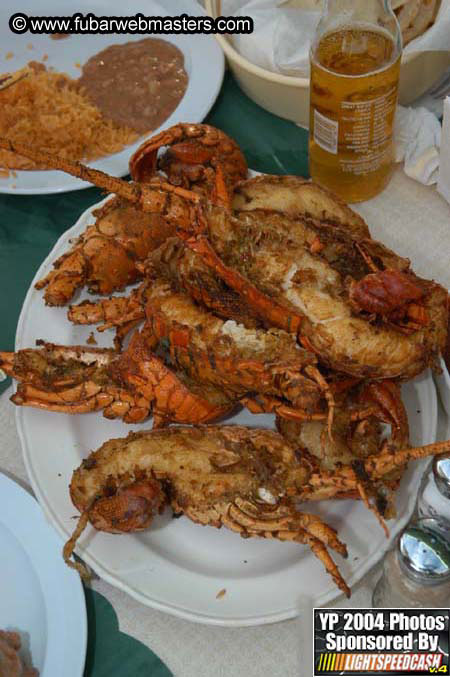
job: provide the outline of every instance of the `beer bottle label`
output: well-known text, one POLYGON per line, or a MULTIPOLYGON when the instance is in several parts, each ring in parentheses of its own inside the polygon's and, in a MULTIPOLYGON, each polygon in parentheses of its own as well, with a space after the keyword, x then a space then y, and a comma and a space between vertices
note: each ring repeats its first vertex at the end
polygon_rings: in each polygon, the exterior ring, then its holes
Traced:
POLYGON ((327 117, 315 109, 314 112, 314 140, 320 147, 332 154, 337 154, 338 150, 338 141, 339 125, 338 121, 327 117))

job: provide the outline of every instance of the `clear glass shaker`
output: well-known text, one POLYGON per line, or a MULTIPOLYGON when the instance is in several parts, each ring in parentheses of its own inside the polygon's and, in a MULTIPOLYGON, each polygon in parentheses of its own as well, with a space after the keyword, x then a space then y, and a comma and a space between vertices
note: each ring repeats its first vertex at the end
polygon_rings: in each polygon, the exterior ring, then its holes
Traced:
POLYGON ((386 554, 383 564, 383 573, 373 592, 372 603, 373 608, 438 608, 447 606, 450 600, 450 525, 447 521, 434 518, 423 518, 409 524, 397 540, 393 548, 386 554))
POLYGON ((450 454, 438 456, 433 459, 431 470, 427 475, 422 486, 418 497, 417 510, 419 517, 442 517, 450 521, 450 454))

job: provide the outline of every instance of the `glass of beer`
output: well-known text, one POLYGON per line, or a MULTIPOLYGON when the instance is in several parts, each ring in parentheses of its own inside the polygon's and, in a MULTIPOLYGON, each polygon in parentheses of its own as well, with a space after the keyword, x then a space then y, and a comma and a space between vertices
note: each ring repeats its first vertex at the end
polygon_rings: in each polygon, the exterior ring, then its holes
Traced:
POLYGON ((389 183, 393 168, 393 126, 397 98, 402 46, 400 28, 388 0, 327 0, 311 48, 309 158, 311 179, 333 191, 347 202, 359 202, 375 196, 389 183))

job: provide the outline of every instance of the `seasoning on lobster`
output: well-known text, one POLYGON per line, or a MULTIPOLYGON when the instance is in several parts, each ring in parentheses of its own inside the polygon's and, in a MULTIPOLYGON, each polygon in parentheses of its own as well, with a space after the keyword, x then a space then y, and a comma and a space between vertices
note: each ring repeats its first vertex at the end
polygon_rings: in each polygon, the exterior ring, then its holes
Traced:
MULTIPOLYGON (((178 234, 193 248, 224 282, 240 296, 254 315, 268 327, 275 327, 296 333, 300 343, 316 353, 321 361, 335 370, 370 379, 412 378, 429 365, 434 365, 445 343, 447 328, 447 291, 435 283, 414 278, 418 286, 425 285, 427 293, 412 304, 408 301, 389 318, 376 314, 373 318, 357 312, 349 299, 352 279, 357 282, 376 271, 395 270, 409 274, 409 263, 369 237, 361 237, 361 225, 346 226, 326 216, 320 221, 321 188, 314 188, 315 205, 308 187, 309 203, 315 208, 303 217, 287 218, 290 225, 280 229, 280 210, 247 222, 235 217, 230 209, 213 203, 198 193, 169 183, 159 176, 146 183, 129 183, 75 163, 0 139, 0 147, 45 162, 48 166, 65 171, 119 195, 146 212, 158 215, 176 225, 178 234), (407 321, 397 312, 411 306, 414 317, 407 321)), ((295 184, 295 177, 263 177, 275 194, 284 181, 295 184)), ((322 198, 328 206, 332 200, 328 194, 322 198)), ((305 183, 301 180, 296 190, 301 191, 305 183)), ((247 209, 247 215, 258 210, 247 209)), ((261 179, 258 188, 265 185, 261 179)))
POLYGON ((342 467, 331 471, 317 470, 307 457, 303 457, 299 449, 274 431, 233 426, 207 426, 203 427, 175 427, 148 432, 130 433, 127 438, 110 440, 88 456, 73 474, 70 489, 72 501, 81 514, 77 527, 64 548, 64 558, 69 565, 86 574, 85 567, 69 559, 80 535, 89 522, 99 529, 113 533, 145 530, 151 523, 153 516, 168 503, 177 514, 183 514, 194 522, 217 527, 225 526, 246 538, 255 536, 307 544, 321 561, 339 588, 349 597, 350 591, 328 551, 329 546, 345 557, 348 552, 334 530, 315 515, 298 511, 298 502, 331 497, 355 491, 365 476, 375 480, 405 465, 409 460, 449 451, 450 442, 438 443, 421 448, 393 451, 389 449, 365 459, 361 468, 342 467))

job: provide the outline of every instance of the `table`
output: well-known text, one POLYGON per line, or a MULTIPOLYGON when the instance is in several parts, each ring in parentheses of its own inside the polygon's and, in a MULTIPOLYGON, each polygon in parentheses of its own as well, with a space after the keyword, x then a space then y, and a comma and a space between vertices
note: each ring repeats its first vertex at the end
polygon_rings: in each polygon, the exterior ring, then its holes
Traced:
MULTIPOLYGON (((97 579, 88 593, 88 605, 90 621, 90 643, 85 677, 145 675, 149 677, 164 677, 170 673, 152 654, 133 642, 132 637, 151 648, 177 677, 233 677, 239 674, 257 677, 268 674, 278 677, 311 677, 306 656, 309 650, 309 626, 296 620, 261 627, 236 629, 199 626, 144 607, 120 591, 97 579), (118 635, 113 614, 106 600, 110 602, 117 615, 121 632, 130 635, 128 639, 118 635)), ((68 194, 30 197, 7 195, 0 196, 0 345, 2 349, 13 349, 16 324, 24 296, 36 269, 62 232, 73 225, 82 211, 101 198, 100 190, 93 188, 68 194)), ((374 236, 402 255, 412 258, 417 273, 436 279, 450 289, 450 208, 433 188, 427 188, 409 180, 399 167, 385 193, 356 208, 367 221, 374 236)), ((294 173, 307 176, 307 133, 292 123, 277 118, 250 101, 238 88, 231 75, 227 74, 221 93, 207 121, 220 127, 236 138, 253 169, 273 173, 294 173)), ((13 410, 5 394, 0 399, 0 468, 26 483, 26 478, 13 419, 13 410)), ((354 589, 351 601, 339 599, 337 606, 370 606, 371 591, 380 569, 375 569, 354 589)), ((441 419, 442 439, 450 433, 441 419)), ((5 381, 0 389, 9 386, 5 381)))

